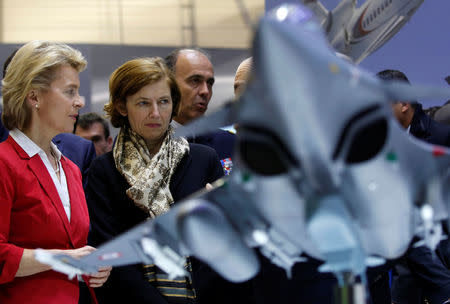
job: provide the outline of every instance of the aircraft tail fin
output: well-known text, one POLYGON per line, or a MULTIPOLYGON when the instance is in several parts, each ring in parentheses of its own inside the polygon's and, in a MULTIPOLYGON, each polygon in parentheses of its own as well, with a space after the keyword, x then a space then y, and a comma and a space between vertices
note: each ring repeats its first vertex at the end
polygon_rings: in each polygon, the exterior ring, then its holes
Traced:
POLYGON ((322 27, 328 20, 329 12, 320 1, 316 0, 302 0, 303 4, 311 10, 312 10, 322 27))

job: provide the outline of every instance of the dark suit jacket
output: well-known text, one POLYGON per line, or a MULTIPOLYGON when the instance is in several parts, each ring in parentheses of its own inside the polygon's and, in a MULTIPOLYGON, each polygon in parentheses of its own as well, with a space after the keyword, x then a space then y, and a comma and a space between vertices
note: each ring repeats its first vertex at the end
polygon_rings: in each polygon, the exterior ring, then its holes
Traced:
POLYGON ((277 266, 270 261, 258 251, 259 260, 261 264, 261 269, 258 275, 251 281, 254 289, 254 300, 250 303, 261 304, 270 304, 274 303, 287 304, 338 304, 334 300, 334 288, 338 282, 332 273, 320 273, 317 269, 322 263, 313 259, 295 264, 292 270, 292 277, 288 278, 284 269, 277 266))
MULTIPOLYGON (((127 196, 125 192, 129 187, 125 179, 118 171, 115 166, 112 151, 99 157, 93 161, 90 169, 86 193, 91 220, 91 231, 88 242, 93 246, 97 246, 111 239, 147 219, 148 215, 134 204, 127 196)), ((211 148, 195 144, 190 144, 190 152, 181 161, 171 179, 170 188, 173 197, 176 202, 198 190, 204 188, 206 184, 214 181, 223 175, 217 155, 211 148)), ((141 264, 114 268, 106 284, 101 288, 97 288, 96 292, 100 302, 109 303, 150 303, 155 304, 167 302, 151 284, 144 279, 143 268, 141 264)), ((199 303, 232 303, 226 300, 228 296, 226 292, 229 285, 208 267, 197 262, 193 262, 194 271, 193 276, 194 287, 197 293, 199 303)))
POLYGON ((416 106, 411 126, 410 133, 414 136, 425 141, 429 143, 434 144, 450 147, 450 126, 438 123, 432 119, 424 113, 420 104, 416 106))
POLYGON ((0 295, 0 303, 78 303, 78 283, 76 279, 70 280, 66 275, 52 271, 46 271, 33 275, 19 278, 15 277, 23 252, 23 248, 66 249, 79 248, 86 245, 89 227, 89 218, 79 169, 69 160, 65 157, 61 157, 61 164, 66 176, 71 206, 71 218, 70 223, 56 189, 48 172, 38 154, 30 158, 26 153, 10 136, 6 141, 0 144, 0 295))
MULTIPOLYGON (((2 142, 6 140, 8 136, 9 132, 8 131, 4 126, 2 122, 1 117, 0 119, 0 142, 2 142)), ((0 117, 2 113, 0 111, 0 117)))
MULTIPOLYGON (((404 303, 412 304, 417 303, 423 303, 421 299, 426 298, 430 304, 441 304, 446 300, 450 298, 450 271, 445 262, 449 259, 449 241, 444 241, 439 244, 434 256, 427 247, 410 248, 407 252, 405 256, 395 268, 392 285, 392 301, 397 304, 404 303)), ((435 144, 450 147, 450 127, 436 122, 424 113, 420 104, 418 104, 415 109, 414 117, 411 123, 410 134, 431 144, 435 144)))
POLYGON ((211 147, 216 151, 218 156, 220 160, 227 158, 232 158, 233 154, 236 136, 230 132, 222 130, 217 131, 209 134, 198 136, 188 138, 188 141, 192 143, 196 143, 204 145, 211 147))
POLYGON ((92 161, 96 156, 95 148, 92 142, 81 137, 70 133, 62 133, 55 136, 52 140, 64 156, 68 158, 73 162, 79 167, 82 174, 83 180, 83 185, 86 186, 89 167, 92 161))

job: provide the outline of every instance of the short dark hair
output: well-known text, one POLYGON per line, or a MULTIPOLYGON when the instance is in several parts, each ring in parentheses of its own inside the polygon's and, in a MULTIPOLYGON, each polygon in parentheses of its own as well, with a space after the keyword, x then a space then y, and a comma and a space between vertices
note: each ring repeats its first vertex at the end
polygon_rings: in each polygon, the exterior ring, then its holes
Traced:
MULTIPOLYGON (((387 69, 377 73, 377 76, 381 79, 387 81, 396 81, 405 82, 409 84, 410 84, 410 82, 406 75, 402 72, 398 70, 388 69, 387 69)), ((411 101, 407 102, 415 109, 418 105, 418 101, 411 101)))
POLYGON ((99 114, 93 112, 89 112, 79 116, 77 123, 77 127, 79 127, 86 130, 90 128, 94 123, 98 123, 102 124, 104 131, 104 136, 106 140, 110 135, 109 125, 106 119, 99 115, 99 114))
POLYGON ((377 75, 380 79, 388 81, 392 80, 403 81, 409 83, 411 82, 409 80, 404 73, 398 70, 395 70, 387 69, 377 73, 377 75))
POLYGON ((178 59, 179 54, 184 51, 196 51, 202 54, 206 57, 211 61, 211 57, 209 53, 204 50, 200 48, 177 48, 169 53, 165 58, 165 63, 172 73, 175 73, 175 66, 178 59))

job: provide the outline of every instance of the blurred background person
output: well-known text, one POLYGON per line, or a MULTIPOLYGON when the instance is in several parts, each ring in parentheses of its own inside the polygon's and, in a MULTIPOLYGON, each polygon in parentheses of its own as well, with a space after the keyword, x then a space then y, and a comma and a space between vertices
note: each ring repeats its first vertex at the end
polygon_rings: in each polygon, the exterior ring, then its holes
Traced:
POLYGON ((234 94, 236 99, 241 96, 244 91, 250 75, 252 70, 252 57, 250 57, 243 60, 238 67, 235 74, 234 83, 234 94))
MULTIPOLYGON (((399 304, 420 304, 424 303, 441 304, 450 300, 450 264, 449 262, 450 244, 448 240, 443 240, 438 245, 434 253, 426 246, 415 247, 411 246, 402 258, 398 261, 393 269, 392 288, 391 292, 392 296, 392 303, 399 304)), ((439 123, 433 120, 423 112, 421 104, 409 101, 395 101, 392 105, 393 114, 403 128, 409 133, 415 137, 431 144, 435 144, 450 147, 450 127, 439 123)), ((376 75, 381 79, 387 81, 396 81, 410 83, 406 75, 402 71, 388 69, 380 72, 376 75)), ((414 243, 419 240, 416 239, 412 241, 414 243)))
POLYGON ((448 101, 434 113, 433 119, 438 122, 443 124, 450 125, 450 101, 448 101))
POLYGON ((112 145, 113 141, 110 135, 110 132, 108 122, 102 117, 99 114, 91 112, 92 113, 88 113, 80 115, 76 125, 75 134, 93 142, 95 147, 96 155, 99 156, 112 150, 112 145))
MULTIPOLYGON (((420 103, 408 101, 396 101, 392 104, 393 114, 402 127, 410 134, 429 143, 450 147, 450 127, 439 123, 435 121, 425 114, 420 103)), ((396 70, 391 70, 387 69, 376 74, 381 79, 387 81, 402 81, 410 84, 409 80, 403 72, 396 70)))
MULTIPOLYGON (((71 161, 64 157, 51 140, 57 134, 64 132, 71 132, 79 109, 84 105, 78 93, 79 85, 79 73, 86 67, 86 61, 79 51, 73 49, 67 45, 42 41, 32 41, 21 47, 11 61, 7 74, 3 81, 3 109, 2 118, 6 128, 10 130, 8 139, 0 145, 0 173, 1 177, 0 194, 0 264, 2 268, 0 276, 0 303, 78 303, 78 282, 76 278, 69 280, 66 275, 52 271, 49 266, 39 263, 34 257, 34 249, 39 248, 76 257, 80 257, 92 252, 94 248, 86 245, 89 226, 89 217, 82 185, 80 170, 71 161)), ((110 268, 103 268, 100 272, 90 277, 89 284, 93 287, 101 286, 109 276, 110 268)))

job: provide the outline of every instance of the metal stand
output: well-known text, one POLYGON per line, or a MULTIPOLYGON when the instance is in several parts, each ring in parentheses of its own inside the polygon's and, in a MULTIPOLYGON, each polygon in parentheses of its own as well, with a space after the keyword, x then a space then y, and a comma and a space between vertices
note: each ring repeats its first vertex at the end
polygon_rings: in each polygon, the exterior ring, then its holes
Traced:
POLYGON ((358 282, 352 273, 346 273, 342 275, 342 280, 338 280, 339 284, 336 285, 334 293, 335 297, 335 304, 368 304, 366 288, 363 282, 358 282))

